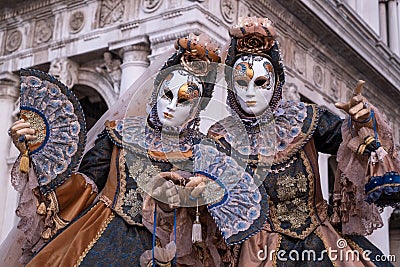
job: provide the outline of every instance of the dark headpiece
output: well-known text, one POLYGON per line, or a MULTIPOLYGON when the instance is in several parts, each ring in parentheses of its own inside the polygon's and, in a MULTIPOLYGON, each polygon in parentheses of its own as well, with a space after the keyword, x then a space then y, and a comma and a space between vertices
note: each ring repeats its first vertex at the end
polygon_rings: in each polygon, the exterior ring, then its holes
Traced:
MULTIPOLYGON (((268 58, 271 62, 274 68, 276 77, 276 83, 273 96, 270 103, 271 110, 274 110, 282 97, 282 88, 285 82, 285 70, 278 41, 276 39, 275 29, 272 27, 272 23, 269 19, 265 18, 248 17, 239 19, 239 25, 232 27, 229 32, 231 39, 230 45, 225 63, 229 67, 225 68, 225 78, 228 84, 229 88, 233 88, 232 77, 232 69, 237 59, 244 55, 258 55, 268 58)), ((228 90, 228 99, 230 102, 234 101, 233 91, 228 90)), ((231 105, 235 105, 235 103, 230 103, 231 105)))
POLYGON ((203 95, 202 93, 199 106, 200 110, 204 109, 212 96, 217 72, 216 67, 216 63, 220 63, 221 59, 219 55, 219 46, 205 34, 196 35, 192 33, 188 36, 183 38, 179 38, 175 44, 176 51, 166 62, 157 76, 154 84, 156 89, 166 77, 170 73, 167 71, 163 71, 170 67, 177 67, 181 66, 182 68, 200 79, 203 84, 203 95))

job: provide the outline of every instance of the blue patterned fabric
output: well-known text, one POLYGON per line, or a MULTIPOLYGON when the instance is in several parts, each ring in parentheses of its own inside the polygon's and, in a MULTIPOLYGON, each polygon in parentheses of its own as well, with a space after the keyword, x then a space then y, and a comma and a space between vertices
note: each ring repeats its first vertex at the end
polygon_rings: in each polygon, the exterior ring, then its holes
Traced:
POLYGON ((317 149, 317 151, 328 154, 336 155, 342 140, 341 128, 343 120, 340 117, 324 108, 319 108, 318 111, 319 114, 318 125, 313 135, 314 142, 317 149))
POLYGON ((152 234, 144 227, 128 225, 120 216, 115 216, 106 229, 85 257, 80 266, 94 267, 117 266, 135 266, 139 267, 140 257, 145 250, 151 250, 152 246, 151 247, 152 234))
POLYGON ((395 172, 388 172, 381 176, 377 176, 371 177, 371 179, 365 186, 365 192, 367 196, 366 201, 369 203, 374 203, 380 207, 384 207, 390 205, 400 205, 399 201, 400 199, 400 177, 399 173, 395 172))
POLYGON ((281 242, 278 250, 287 252, 279 257, 277 257, 276 267, 306 267, 310 266, 317 267, 333 267, 333 265, 329 258, 328 253, 316 253, 315 260, 313 260, 313 255, 308 256, 308 254, 301 254, 305 251, 309 251, 320 252, 329 249, 325 247, 323 242, 316 234, 312 233, 304 240, 299 239, 283 235, 281 235, 281 242))

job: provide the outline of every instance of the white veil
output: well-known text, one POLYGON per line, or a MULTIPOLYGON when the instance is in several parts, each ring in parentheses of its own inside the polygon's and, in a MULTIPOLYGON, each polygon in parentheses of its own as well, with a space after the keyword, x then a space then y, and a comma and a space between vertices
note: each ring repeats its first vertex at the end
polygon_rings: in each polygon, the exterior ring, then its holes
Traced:
POLYGON ((128 112, 129 108, 129 115, 137 115, 143 116, 147 114, 146 109, 153 91, 153 78, 163 66, 169 57, 171 57, 175 49, 171 48, 166 51, 162 54, 158 55, 156 60, 153 60, 151 64, 144 72, 119 98, 103 115, 90 130, 87 135, 87 139, 85 153, 93 147, 98 134, 104 129, 104 125, 107 120, 112 120, 123 119, 128 112), (136 102, 136 106, 132 104, 136 102))

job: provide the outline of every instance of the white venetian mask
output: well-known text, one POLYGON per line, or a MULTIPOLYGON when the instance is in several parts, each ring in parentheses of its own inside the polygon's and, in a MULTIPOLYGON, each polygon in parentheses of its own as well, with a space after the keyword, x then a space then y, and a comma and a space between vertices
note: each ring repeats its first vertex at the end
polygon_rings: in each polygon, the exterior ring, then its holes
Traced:
POLYGON ((234 92, 241 107, 247 114, 253 114, 257 116, 263 114, 268 108, 274 92, 275 84, 275 75, 273 65, 267 58, 260 56, 253 56, 244 56, 238 59, 234 64, 233 81, 234 92))
POLYGON ((193 118, 195 111, 202 93, 202 85, 199 79, 186 71, 182 70, 175 70, 168 74, 167 76, 161 84, 157 98, 157 114, 162 124, 166 126, 181 126, 193 118))

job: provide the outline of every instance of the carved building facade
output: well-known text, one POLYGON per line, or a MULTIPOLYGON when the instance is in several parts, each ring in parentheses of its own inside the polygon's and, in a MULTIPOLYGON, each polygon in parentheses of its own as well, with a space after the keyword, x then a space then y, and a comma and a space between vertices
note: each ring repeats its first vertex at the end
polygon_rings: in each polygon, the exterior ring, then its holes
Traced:
MULTIPOLYGON (((146 69, 151 62, 168 50, 176 39, 193 31, 197 33, 206 32, 223 46, 228 40, 228 28, 237 22, 240 16, 267 16, 274 22, 281 45, 288 76, 285 88, 288 98, 300 99, 322 105, 343 116, 334 106, 335 101, 345 102, 351 94, 358 79, 366 80, 365 95, 376 106, 383 111, 394 131, 395 141, 399 142, 400 110, 398 104, 400 100, 400 47, 399 43, 400 9, 397 0, 323 0, 319 1, 303 0, 143 0, 67 0, 61 1, 47 0, 21 1, 5 2, 0 10, 0 117, 2 122, 0 129, 0 173, 3 178, 0 182, 0 240, 4 239, 16 220, 14 213, 18 197, 9 182, 10 167, 18 154, 7 135, 7 129, 15 119, 19 89, 18 72, 20 68, 36 68, 53 74, 74 90, 83 105, 89 128, 146 69)), ((386 226, 371 238, 385 253, 389 255, 389 218, 392 211, 387 209, 382 215, 386 226)), ((336 162, 327 155, 320 155, 320 167, 325 197, 329 199, 329 169, 336 162)))

